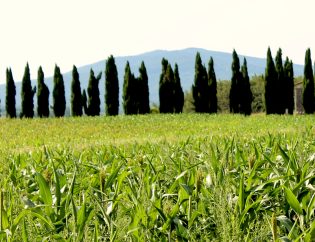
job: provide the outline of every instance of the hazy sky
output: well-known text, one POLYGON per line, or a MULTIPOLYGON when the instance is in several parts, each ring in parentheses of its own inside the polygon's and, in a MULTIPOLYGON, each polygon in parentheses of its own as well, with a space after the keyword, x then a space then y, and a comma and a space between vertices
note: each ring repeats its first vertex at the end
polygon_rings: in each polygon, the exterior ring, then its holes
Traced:
POLYGON ((106 58, 111 54, 116 55, 132 55, 158 49, 174 50, 190 47, 197 47, 221 51, 230 52, 235 48, 238 53, 265 58, 268 45, 275 56, 277 48, 282 47, 284 57, 288 55, 294 62, 303 64, 305 51, 309 46, 312 50, 315 58, 315 0, 204 0, 72 0, 0 0, 0 28, 1 32, 0 47, 0 82, 5 82, 5 67, 12 67, 15 82, 21 80, 26 62, 30 64, 32 79, 36 79, 38 66, 42 64, 46 77, 52 75, 55 63, 59 65, 62 72, 71 71, 73 63, 78 66, 92 63, 106 58))

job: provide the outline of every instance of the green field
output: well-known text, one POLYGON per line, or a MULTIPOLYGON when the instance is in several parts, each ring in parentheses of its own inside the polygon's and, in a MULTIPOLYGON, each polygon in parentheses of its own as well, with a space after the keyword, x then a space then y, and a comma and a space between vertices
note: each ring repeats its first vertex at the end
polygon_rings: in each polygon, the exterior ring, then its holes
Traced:
POLYGON ((314 210, 315 206, 315 116, 276 116, 254 115, 247 117, 236 115, 212 115, 182 114, 176 115, 118 116, 112 117, 16 120, 0 119, 1 207, 0 240, 15 241, 270 241, 311 241, 315 236, 314 210))

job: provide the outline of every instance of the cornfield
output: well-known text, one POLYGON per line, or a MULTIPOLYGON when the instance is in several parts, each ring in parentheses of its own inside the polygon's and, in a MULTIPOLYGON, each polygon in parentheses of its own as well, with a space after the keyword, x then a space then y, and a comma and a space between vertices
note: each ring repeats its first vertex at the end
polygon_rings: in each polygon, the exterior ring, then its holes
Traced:
POLYGON ((315 132, 313 116, 254 116, 246 118, 238 115, 184 115, 156 115, 106 118, 102 117, 78 119, 73 118, 38 120, 1 120, 1 148, 0 241, 313 241, 315 234, 314 210, 315 206, 315 132), (29 132, 35 133, 30 138, 29 132))

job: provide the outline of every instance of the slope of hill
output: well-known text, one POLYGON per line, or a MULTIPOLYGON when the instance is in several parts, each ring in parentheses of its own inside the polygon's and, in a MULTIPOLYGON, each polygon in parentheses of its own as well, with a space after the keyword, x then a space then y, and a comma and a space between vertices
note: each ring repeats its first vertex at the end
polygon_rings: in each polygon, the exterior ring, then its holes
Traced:
MULTIPOLYGON (((150 103, 159 103, 158 93, 159 83, 159 78, 161 71, 161 61, 163 57, 169 60, 173 67, 175 62, 178 64, 182 86, 185 91, 190 89, 193 82, 195 57, 196 53, 200 52, 204 64, 207 66, 210 58, 212 56, 214 60, 214 66, 216 74, 218 80, 229 80, 231 76, 231 66, 232 58, 231 53, 213 51, 197 48, 189 48, 181 50, 171 51, 158 50, 138 55, 132 56, 115 57, 116 65, 118 70, 120 89, 120 98, 121 96, 125 64, 128 59, 133 73, 138 77, 138 68, 140 67, 141 61, 144 61, 147 69, 149 79, 150 103)), ((90 70, 92 67, 96 74, 105 70, 105 60, 77 68, 80 75, 81 88, 87 88, 90 70)), ((247 60, 249 74, 250 76, 263 74, 265 70, 266 59, 260 58, 245 56, 247 60)), ((65 85, 67 108, 67 113, 69 113, 70 103, 71 71, 63 74, 65 85)), ((99 85, 101 98, 101 110, 104 111, 104 95, 105 91, 104 85, 105 77, 103 72, 102 78, 99 85)), ((3 83, 0 87, 1 111, 5 112, 5 86, 3 83)), ((15 80, 17 89, 16 102, 18 111, 20 108, 21 101, 20 97, 21 83, 15 80)), ((303 65, 294 65, 294 71, 296 77, 303 74, 303 65)), ((53 80, 51 76, 45 80, 51 93, 53 89, 53 80)), ((244 56, 239 55, 242 64, 244 56)), ((36 84, 36 80, 32 80, 34 86, 36 84)), ((36 107, 36 97, 34 101, 36 107)))

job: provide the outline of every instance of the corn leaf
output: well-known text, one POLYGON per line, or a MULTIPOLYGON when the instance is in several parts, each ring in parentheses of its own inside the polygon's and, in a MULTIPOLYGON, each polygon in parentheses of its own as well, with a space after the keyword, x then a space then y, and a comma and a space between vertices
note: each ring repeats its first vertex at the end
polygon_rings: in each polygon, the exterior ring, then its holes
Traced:
POLYGON ((25 219, 23 219, 22 235, 23 242, 28 242, 29 240, 28 239, 28 235, 26 225, 25 219))
POLYGON ((59 175, 55 167, 54 162, 51 162, 53 167, 54 174, 55 180, 55 191, 56 201, 57 215, 60 209, 61 195, 60 186, 60 182, 59 175))
POLYGON ((42 175, 43 174, 37 173, 36 174, 37 182, 39 186, 39 190, 40 196, 45 205, 46 210, 49 216, 50 216, 53 214, 52 203, 52 195, 48 184, 42 175))
POLYGON ((112 186, 112 185, 115 180, 116 178, 117 180, 117 176, 120 170, 123 165, 122 164, 118 166, 111 174, 107 180, 105 184, 105 185, 104 189, 106 190, 108 188, 112 186))
POLYGON ((244 186, 244 173, 242 173, 241 176, 239 187, 238 202, 240 213, 243 211, 245 205, 245 201, 244 186))
POLYGON ((302 215, 303 213, 302 209, 297 198, 296 197, 290 189, 284 186, 283 185, 284 189, 285 195, 287 201, 292 209, 298 214, 302 215))

